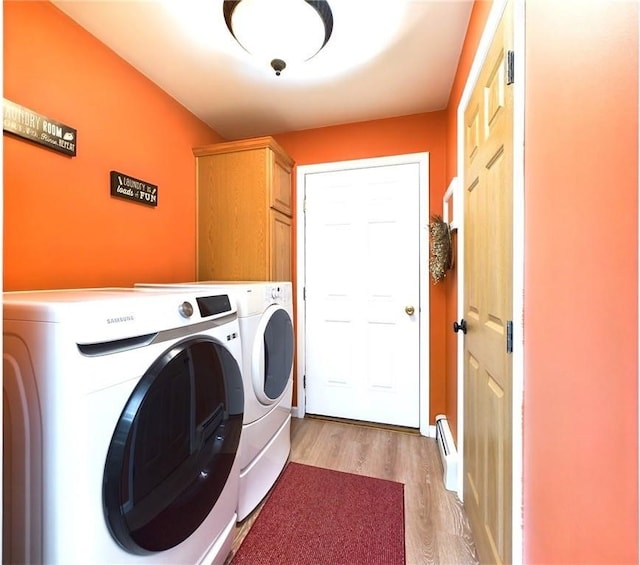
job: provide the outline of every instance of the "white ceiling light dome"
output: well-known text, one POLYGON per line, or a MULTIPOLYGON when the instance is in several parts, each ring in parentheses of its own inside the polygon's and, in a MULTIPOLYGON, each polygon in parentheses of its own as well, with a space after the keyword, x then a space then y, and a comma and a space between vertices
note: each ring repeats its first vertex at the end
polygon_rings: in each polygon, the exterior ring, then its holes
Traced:
POLYGON ((301 63, 312 58, 326 45, 333 31, 333 15, 327 0, 224 0, 223 11, 226 24, 229 30, 241 46, 253 56, 271 65, 277 76, 288 65, 301 63))

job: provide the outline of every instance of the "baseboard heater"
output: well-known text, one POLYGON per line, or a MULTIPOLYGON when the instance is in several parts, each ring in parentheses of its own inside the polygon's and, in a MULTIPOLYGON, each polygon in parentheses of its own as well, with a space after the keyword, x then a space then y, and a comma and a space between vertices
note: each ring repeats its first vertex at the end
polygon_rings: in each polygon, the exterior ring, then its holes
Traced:
POLYGON ((446 416, 439 415, 435 417, 436 423, 436 439, 439 449, 444 472, 444 482, 446 490, 457 491, 458 475, 458 455, 446 416))

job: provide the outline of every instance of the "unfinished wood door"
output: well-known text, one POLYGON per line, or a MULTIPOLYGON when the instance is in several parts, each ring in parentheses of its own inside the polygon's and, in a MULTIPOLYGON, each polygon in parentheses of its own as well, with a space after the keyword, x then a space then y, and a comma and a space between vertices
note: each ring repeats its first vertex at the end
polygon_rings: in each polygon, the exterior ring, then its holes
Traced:
POLYGON ((512 220, 513 158, 513 88, 507 84, 507 56, 512 44, 512 9, 508 3, 469 102, 465 110, 464 212, 464 316, 467 326, 464 348, 464 503, 471 525, 480 559, 484 563, 511 563, 512 517, 512 359, 508 349, 508 335, 512 320, 512 220))

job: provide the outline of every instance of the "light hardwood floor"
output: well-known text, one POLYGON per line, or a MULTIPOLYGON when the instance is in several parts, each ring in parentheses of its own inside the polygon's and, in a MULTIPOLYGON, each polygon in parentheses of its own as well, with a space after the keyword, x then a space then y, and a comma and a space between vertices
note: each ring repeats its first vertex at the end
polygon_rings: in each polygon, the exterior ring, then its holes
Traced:
MULTIPOLYGON (((435 440, 411 432, 386 429, 354 423, 347 423, 307 417, 303 419, 292 419, 292 440, 290 461, 400 482, 405 484, 405 544, 407 565, 437 564, 452 565, 478 563, 470 530, 462 505, 456 495, 444 488, 441 465, 435 440)), ((233 551, 237 549, 260 511, 260 506, 236 528, 233 551)))

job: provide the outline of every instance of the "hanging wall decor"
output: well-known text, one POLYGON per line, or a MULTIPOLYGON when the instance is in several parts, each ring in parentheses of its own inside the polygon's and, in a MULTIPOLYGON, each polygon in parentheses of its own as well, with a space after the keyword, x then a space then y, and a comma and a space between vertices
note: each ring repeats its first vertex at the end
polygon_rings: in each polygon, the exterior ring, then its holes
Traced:
POLYGON ((449 224, 443 220, 441 216, 435 215, 431 217, 431 222, 429 226, 431 239, 430 256, 430 271, 434 284, 438 283, 446 276, 446 272, 452 268, 453 259, 452 254, 452 245, 451 232, 449 224))
POLYGON ((37 113, 25 107, 4 98, 3 103, 3 131, 72 157, 76 156, 77 134, 76 129, 37 113))
POLYGON ((110 186, 111 196, 113 196, 154 207, 158 205, 158 186, 114 170, 110 172, 110 186))

